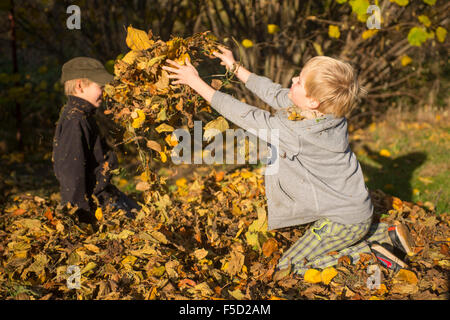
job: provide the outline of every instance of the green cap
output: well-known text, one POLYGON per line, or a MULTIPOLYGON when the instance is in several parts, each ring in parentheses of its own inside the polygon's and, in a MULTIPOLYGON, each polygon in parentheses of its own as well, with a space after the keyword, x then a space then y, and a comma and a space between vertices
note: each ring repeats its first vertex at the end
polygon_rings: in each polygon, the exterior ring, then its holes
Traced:
POLYGON ((65 83, 66 81, 71 80, 85 78, 97 83, 102 86, 108 83, 113 81, 114 76, 107 72, 104 66, 99 60, 87 57, 78 57, 68 61, 63 65, 62 70, 61 83, 65 83))

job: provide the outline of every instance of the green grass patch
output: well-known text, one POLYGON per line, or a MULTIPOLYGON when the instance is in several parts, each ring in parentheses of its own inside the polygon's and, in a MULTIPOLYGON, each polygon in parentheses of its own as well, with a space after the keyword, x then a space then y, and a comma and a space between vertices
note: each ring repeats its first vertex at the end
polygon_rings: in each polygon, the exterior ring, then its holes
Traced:
POLYGON ((388 120, 374 124, 363 130, 359 130, 351 134, 353 150, 361 164, 367 186, 370 190, 380 189, 389 194, 411 202, 429 202, 433 204, 437 214, 449 212, 450 186, 450 172, 449 168, 450 148, 450 130, 448 117, 437 116, 426 121, 395 119, 388 120))

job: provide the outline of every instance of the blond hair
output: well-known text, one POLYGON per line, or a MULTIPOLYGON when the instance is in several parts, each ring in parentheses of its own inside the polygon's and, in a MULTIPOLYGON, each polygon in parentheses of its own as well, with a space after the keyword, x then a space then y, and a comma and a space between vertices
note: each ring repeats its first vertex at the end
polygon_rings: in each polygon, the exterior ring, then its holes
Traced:
POLYGON ((88 87, 92 82, 92 81, 86 78, 82 78, 80 79, 75 79, 66 81, 64 84, 64 91, 66 96, 76 94, 76 90, 75 89, 77 80, 81 80, 81 83, 82 87, 88 87))
POLYGON ((307 96, 316 99, 320 104, 318 110, 325 114, 330 113, 337 117, 342 117, 350 113, 353 109, 359 97, 365 90, 359 85, 356 72, 350 64, 330 57, 322 56, 317 56, 307 61, 302 71, 305 72, 304 85, 307 96))

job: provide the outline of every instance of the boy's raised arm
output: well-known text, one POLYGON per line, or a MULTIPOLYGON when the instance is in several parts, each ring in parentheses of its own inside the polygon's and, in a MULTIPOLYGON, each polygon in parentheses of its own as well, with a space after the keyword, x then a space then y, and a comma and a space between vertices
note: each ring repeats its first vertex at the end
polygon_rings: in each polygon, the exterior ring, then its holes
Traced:
POLYGON ((284 88, 279 84, 272 81, 268 78, 263 76, 259 76, 253 73, 251 73, 245 85, 246 88, 248 89, 262 100, 273 108, 276 109, 288 108, 294 104, 288 96, 289 92, 289 88, 284 88))
POLYGON ((234 73, 236 77, 244 83, 247 89, 248 89, 266 103, 276 109, 291 107, 293 103, 288 96, 289 90, 290 89, 284 88, 279 84, 272 82, 269 78, 256 75, 237 63, 236 62, 231 51, 219 45, 220 52, 214 52, 213 55, 222 60, 221 65, 224 65, 229 70, 234 73))

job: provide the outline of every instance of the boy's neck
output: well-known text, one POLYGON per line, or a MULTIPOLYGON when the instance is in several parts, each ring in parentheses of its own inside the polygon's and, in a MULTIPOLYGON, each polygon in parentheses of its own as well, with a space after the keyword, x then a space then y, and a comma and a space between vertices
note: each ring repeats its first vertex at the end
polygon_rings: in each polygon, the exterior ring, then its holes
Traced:
POLYGON ((303 110, 300 112, 300 116, 301 115, 307 119, 316 119, 316 118, 324 116, 324 114, 317 110, 303 110))

